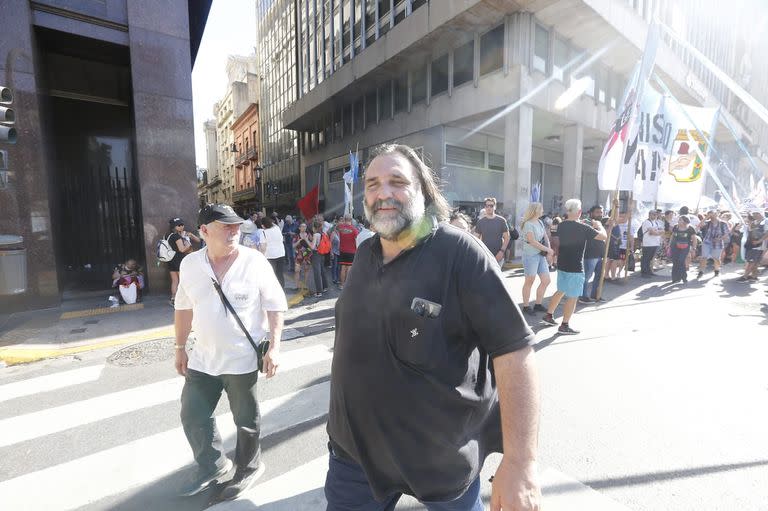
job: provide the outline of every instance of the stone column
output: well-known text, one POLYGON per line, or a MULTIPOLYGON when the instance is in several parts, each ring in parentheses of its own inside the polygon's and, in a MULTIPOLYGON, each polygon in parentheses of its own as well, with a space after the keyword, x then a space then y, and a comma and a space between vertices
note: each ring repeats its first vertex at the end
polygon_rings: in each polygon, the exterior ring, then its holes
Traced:
POLYGON ((165 267, 156 265, 155 248, 157 241, 169 231, 168 219, 179 216, 186 220, 188 230, 196 230, 197 203, 191 79, 191 65, 187 2, 155 2, 151 0, 133 0, 127 3, 136 141, 136 166, 140 186, 148 283, 155 293, 167 293, 169 279, 165 267))
POLYGON ((573 198, 577 198, 581 199, 582 175, 583 137, 583 126, 579 124, 576 124, 565 127, 564 134, 563 166, 562 179, 562 188, 563 202, 573 198))
POLYGON ((36 66, 38 58, 29 2, 2 2, 2 35, 0 39, 0 85, 11 88, 13 93, 12 108, 16 115, 15 127, 18 133, 18 139, 15 145, 0 143, 0 148, 8 152, 8 162, 9 179, 7 188, 0 190, 0 235, 22 236, 27 253, 27 289, 25 293, 0 297, 0 311, 6 312, 56 306, 60 301, 49 201, 49 173, 52 168, 47 157, 46 132, 41 122, 43 105, 39 99, 38 82, 36 66))
MULTIPOLYGON (((503 200, 505 213, 511 213, 516 224, 528 205, 530 196, 532 148, 533 110, 531 106, 524 104, 505 116, 505 152, 504 156, 505 166, 503 189, 503 200)), ((516 242, 515 253, 519 253, 518 241, 516 242)))

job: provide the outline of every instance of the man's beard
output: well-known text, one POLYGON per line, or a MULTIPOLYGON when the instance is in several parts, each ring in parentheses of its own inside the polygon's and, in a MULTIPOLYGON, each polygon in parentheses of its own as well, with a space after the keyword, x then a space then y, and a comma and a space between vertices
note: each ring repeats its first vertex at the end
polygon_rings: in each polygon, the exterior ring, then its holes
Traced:
POLYGON ((397 239, 401 233, 422 219, 425 213, 424 196, 419 192, 412 200, 404 204, 393 199, 388 199, 381 201, 375 201, 372 207, 364 200, 364 206, 365 214, 373 229, 378 233, 381 238, 392 241, 397 239), (393 207, 397 209, 397 214, 393 216, 386 216, 378 212, 382 207, 389 208, 393 207))

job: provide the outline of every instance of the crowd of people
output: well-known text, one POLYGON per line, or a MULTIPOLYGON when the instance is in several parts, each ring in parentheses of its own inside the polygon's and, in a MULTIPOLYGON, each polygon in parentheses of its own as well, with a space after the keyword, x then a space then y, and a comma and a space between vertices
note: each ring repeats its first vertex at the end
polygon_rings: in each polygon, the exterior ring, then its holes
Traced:
MULTIPOLYGON (((364 177, 364 206, 369 226, 346 215, 328 220, 321 215, 301 220, 256 214, 243 220, 227 205, 207 205, 199 214, 200 231, 210 248, 190 254, 182 266, 175 307, 177 372, 185 377, 180 418, 198 468, 179 493, 192 496, 213 487, 211 502, 237 498, 265 472, 260 447, 260 417, 256 389, 258 371, 271 378, 279 369, 283 316, 287 305, 279 272, 292 267, 299 287, 311 276, 315 292, 321 297, 331 281, 343 289, 334 309, 336 330, 327 431, 329 458, 325 489, 328 511, 348 509, 393 509, 403 492, 414 496, 433 510, 481 511, 485 506, 480 495, 480 469, 491 451, 503 454, 492 480, 491 504, 494 509, 539 510, 541 496, 536 474, 539 397, 533 333, 525 317, 543 313, 542 321, 569 335, 579 333, 569 326, 578 301, 590 303, 599 298, 599 276, 604 272, 612 280, 633 269, 635 254, 640 258, 639 275, 651 278, 661 265, 672 263, 672 281, 685 282, 690 269, 702 278, 710 260, 717 274, 723 264, 740 261, 742 235, 746 237, 744 282, 754 280, 768 240, 763 212, 750 210, 747 224, 740 229, 725 211, 696 215, 683 208, 676 212, 648 211, 647 218, 606 212, 598 205, 583 213, 580 199, 566 200, 562 218, 544 215, 541 203, 530 203, 518 226, 496 213, 497 199, 485 198, 482 215, 475 220, 447 205, 434 175, 411 147, 387 144, 375 150, 364 177), (223 390, 228 394, 237 428, 233 478, 219 482, 234 464, 226 455, 212 415, 223 390), (502 270, 515 239, 521 242, 524 279, 522 312, 502 270), (543 300, 555 269, 557 290, 545 307, 543 300), (192 326, 197 334, 193 349, 186 347, 192 326), (564 306, 559 326, 553 315, 561 301, 564 306), (532 300, 531 295, 536 278, 540 281, 532 300), (249 318, 246 328, 237 315, 249 318)), ((185 232, 178 222, 173 226, 183 240, 185 232)))

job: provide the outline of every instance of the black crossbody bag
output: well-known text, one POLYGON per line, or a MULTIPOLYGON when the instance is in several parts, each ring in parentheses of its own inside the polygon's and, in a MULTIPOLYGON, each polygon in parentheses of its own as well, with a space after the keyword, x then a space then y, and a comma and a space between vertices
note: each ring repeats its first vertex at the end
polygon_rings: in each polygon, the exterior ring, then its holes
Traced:
POLYGON ((223 292, 219 283, 213 278, 211 278, 213 285, 217 292, 223 304, 228 311, 232 313, 237 323, 256 352, 258 361, 258 371, 263 373, 263 358, 269 348, 269 341, 265 340, 261 341, 257 345, 254 341, 247 329, 246 329, 239 316, 223 292))

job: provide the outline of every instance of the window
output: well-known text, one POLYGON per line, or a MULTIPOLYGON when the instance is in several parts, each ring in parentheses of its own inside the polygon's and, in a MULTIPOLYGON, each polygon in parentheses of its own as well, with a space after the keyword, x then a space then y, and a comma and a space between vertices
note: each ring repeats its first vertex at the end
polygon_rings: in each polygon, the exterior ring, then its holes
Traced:
POLYGON ((395 0, 395 24, 398 24, 403 21, 406 15, 406 5, 405 7, 406 2, 403 0, 395 0))
POLYGON ((375 36, 376 32, 375 28, 376 18, 376 2, 369 0, 366 4, 365 23, 367 35, 366 44, 369 45, 375 41, 375 36))
POLYGON ((374 91, 368 93, 365 98, 365 110, 366 114, 365 123, 366 126, 370 126, 374 125, 378 122, 377 115, 377 95, 376 90, 372 90, 374 91))
POLYGON ((456 87, 465 83, 473 80, 474 64, 474 41, 470 41, 464 45, 454 50, 454 61, 453 86, 456 87))
POLYGON ((394 80, 394 109, 395 113, 401 112, 407 110, 408 104, 408 84, 407 73, 405 73, 394 80))
POLYGON ((583 71, 583 77, 587 79, 588 83, 585 92, 586 95, 593 98, 595 97, 596 89, 595 70, 592 68, 583 71))
POLYGON ((504 171, 504 155, 502 154, 490 153, 489 151, 488 156, 488 168, 492 170, 500 171, 504 171))
POLYGON ((361 96, 354 104, 354 129, 356 133, 358 133, 363 130, 364 122, 364 101, 361 96))
POLYGON ((484 75, 501 68, 503 64, 504 28, 503 23, 480 37, 480 76, 484 75))
POLYGON ((485 167, 485 154, 483 151, 471 149, 450 145, 446 145, 446 163, 468 167, 476 167, 481 168, 485 167))
POLYGON ((434 96, 447 91, 448 87, 448 55, 446 54, 432 61, 431 66, 431 95, 434 96))
POLYGON ((567 43, 558 38, 555 39, 554 48, 553 76, 557 79, 563 82, 565 81, 565 75, 564 68, 568 63, 570 55, 569 47, 567 43))
POLYGON ((426 100, 426 90, 427 80, 425 67, 419 67, 412 72, 412 106, 426 100))
POLYGON ((427 0, 413 0, 412 5, 412 10, 415 10, 420 7, 426 4, 427 2, 427 0))
POLYGON ((343 135, 342 112, 342 108, 338 108, 334 114, 334 120, 333 125, 334 141, 337 141, 341 139, 343 135))
POLYGON ((610 82, 609 86, 610 96, 610 103, 609 101, 610 108, 615 110, 621 93, 619 89, 621 85, 621 80, 620 76, 614 73, 610 73, 610 82))
POLYGON ((328 174, 329 182, 330 183, 340 182, 343 181, 343 174, 350 169, 348 166, 347 167, 330 170, 328 174))
POLYGON ((391 83, 392 82, 388 81, 379 88, 379 92, 378 96, 380 103, 379 116, 380 120, 390 119, 392 115, 392 92, 391 83))
POLYGON ((389 31, 390 27, 390 0, 379 0, 379 16, 380 32, 380 36, 382 36, 389 31))
POLYGON ((343 107, 343 122, 344 136, 352 135, 352 104, 343 107))
POLYGON ((549 33, 547 29, 537 24, 535 26, 534 48, 533 65, 534 69, 546 74, 547 69, 549 42, 549 33))
POLYGON ((606 69, 601 67, 598 71, 597 81, 598 101, 602 103, 606 103, 608 80, 608 74, 606 69))

